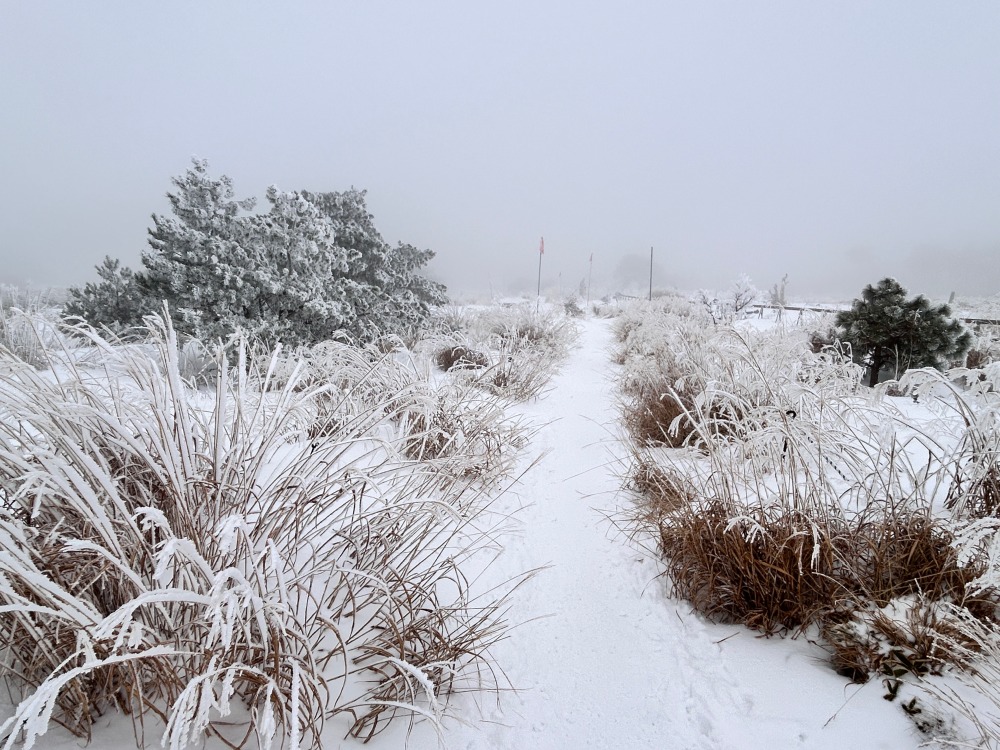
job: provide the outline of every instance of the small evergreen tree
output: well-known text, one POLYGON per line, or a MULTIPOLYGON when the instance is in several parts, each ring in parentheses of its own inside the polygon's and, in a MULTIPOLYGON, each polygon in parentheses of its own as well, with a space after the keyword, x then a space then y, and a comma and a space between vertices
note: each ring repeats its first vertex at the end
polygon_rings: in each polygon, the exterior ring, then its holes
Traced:
POLYGON ((951 309, 945 304, 934 306, 922 295, 907 300, 905 289, 893 278, 884 278, 876 286, 869 285, 863 290, 861 298, 853 301, 851 310, 838 313, 836 321, 841 338, 852 345, 856 360, 869 365, 869 386, 877 385, 880 371, 885 367, 893 366, 898 374, 910 368, 929 367, 944 368, 949 361, 962 356, 969 348, 972 338, 959 321, 951 318, 951 309))
POLYGON ((205 339, 225 338, 239 327, 255 336, 264 313, 260 292, 260 272, 264 262, 258 243, 251 242, 252 234, 249 218, 240 214, 253 210, 254 199, 235 200, 232 182, 228 177, 211 178, 206 160, 194 160, 192 167, 181 177, 171 179, 177 191, 167 193, 173 216, 152 215, 153 226, 149 231, 149 246, 142 254, 143 271, 137 275, 146 295, 160 303, 165 300, 169 304, 177 330, 205 339))
POLYGON ((81 289, 72 287, 69 291, 70 298, 64 308, 64 315, 82 318, 97 327, 105 326, 117 332, 126 327, 141 324, 143 316, 155 311, 156 305, 145 293, 134 271, 121 265, 119 260, 106 256, 101 264, 96 267, 99 283, 89 282, 81 289))

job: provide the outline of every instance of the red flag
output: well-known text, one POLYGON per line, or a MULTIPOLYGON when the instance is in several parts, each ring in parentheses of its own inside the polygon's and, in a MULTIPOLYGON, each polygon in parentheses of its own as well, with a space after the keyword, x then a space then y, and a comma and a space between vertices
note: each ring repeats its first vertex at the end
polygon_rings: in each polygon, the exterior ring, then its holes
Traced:
POLYGON ((541 238, 540 247, 540 255, 544 254, 544 237, 541 238))

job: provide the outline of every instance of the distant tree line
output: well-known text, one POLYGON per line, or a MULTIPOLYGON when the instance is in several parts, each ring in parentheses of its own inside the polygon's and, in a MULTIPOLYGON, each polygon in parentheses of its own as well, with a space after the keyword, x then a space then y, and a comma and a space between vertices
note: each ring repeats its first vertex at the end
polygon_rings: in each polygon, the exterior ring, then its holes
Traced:
POLYGON ((323 192, 267 190, 268 212, 252 214, 254 199, 236 200, 230 177, 210 178, 206 161, 196 160, 183 176, 171 179, 176 191, 168 193, 173 215, 152 217, 148 248, 142 253, 142 269, 134 272, 108 256, 97 268, 99 281, 71 290, 65 314, 84 318, 93 325, 120 329, 141 323, 143 315, 160 310, 166 301, 177 330, 204 339, 226 338, 239 330, 267 342, 294 345, 317 342, 339 334, 364 342, 386 334, 406 334, 424 324, 432 307, 447 302, 445 287, 419 274, 434 254, 402 242, 392 248, 379 234, 365 205, 365 191, 323 192))

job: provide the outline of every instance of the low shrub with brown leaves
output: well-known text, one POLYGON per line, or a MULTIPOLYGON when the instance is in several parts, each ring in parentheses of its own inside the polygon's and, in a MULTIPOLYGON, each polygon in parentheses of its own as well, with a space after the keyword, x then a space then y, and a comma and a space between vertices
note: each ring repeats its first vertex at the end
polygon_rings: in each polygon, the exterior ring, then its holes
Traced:
POLYGON ((967 634, 968 612, 948 601, 929 597, 916 593, 888 600, 882 605, 863 599, 845 600, 841 605, 826 612, 820 623, 820 632, 831 651, 831 664, 837 672, 857 683, 865 683, 873 676, 881 676, 887 691, 886 698, 893 699, 905 675, 939 674, 950 665, 969 666, 977 645, 975 639, 967 634))
POLYGON ((449 372, 456 369, 481 369, 489 366, 489 360, 486 354, 463 344, 458 343, 450 346, 446 345, 440 348, 433 357, 437 367, 444 371, 449 372))

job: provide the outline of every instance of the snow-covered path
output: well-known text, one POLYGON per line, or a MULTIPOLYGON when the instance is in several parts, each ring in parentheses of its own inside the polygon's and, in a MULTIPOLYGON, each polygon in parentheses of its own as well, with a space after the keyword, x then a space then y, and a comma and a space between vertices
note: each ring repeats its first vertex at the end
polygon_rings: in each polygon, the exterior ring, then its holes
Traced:
MULTIPOLYGON (((511 616, 519 625, 493 653, 516 692, 502 695, 499 708, 492 698, 458 696, 451 708, 460 721, 447 721, 443 741, 452 750, 480 748, 573 750, 577 748, 739 749, 746 748, 915 748, 921 740, 898 708, 881 700, 877 683, 851 699, 856 690, 819 661, 818 650, 801 641, 763 641, 740 629, 711 626, 666 596, 654 562, 626 542, 608 519, 620 502, 617 471, 622 449, 616 430, 610 324, 600 319, 583 322, 581 338, 546 395, 523 409, 540 427, 527 459, 543 456, 511 494, 526 506, 519 513, 521 533, 507 541, 498 574, 512 577, 526 570, 547 566, 517 593, 511 616)), ((440 745, 427 724, 417 726, 406 745, 413 750, 430 750, 440 745)), ((398 747, 403 735, 388 732, 381 747, 398 747)))
MULTIPOLYGON (((546 566, 518 595, 512 617, 522 623, 494 653, 517 693, 502 696, 502 711, 489 704, 478 709, 462 699, 452 708, 484 715, 465 715, 471 726, 449 726, 444 739, 450 748, 663 748, 668 737, 670 747, 697 748, 734 747, 727 733, 733 711, 740 711, 717 660, 704 661, 704 651, 719 652, 697 620, 678 618, 674 607, 663 599, 653 564, 623 542, 605 513, 614 507, 619 483, 615 465, 620 449, 616 435, 613 390, 609 370, 610 328, 605 320, 584 324, 581 340, 543 398, 524 409, 541 427, 530 452, 544 456, 514 490, 526 507, 519 514, 522 533, 507 542, 501 565, 510 573, 546 566)), ((421 726, 408 743, 412 749, 437 745, 421 726)))
MULTIPOLYGON (((614 464, 619 449, 614 427, 613 383, 609 382, 609 326, 604 322, 584 326, 581 342, 552 383, 552 390, 531 409, 543 425, 535 445, 547 455, 526 478, 518 493, 530 504, 523 514, 524 536, 509 545, 510 561, 524 568, 549 565, 526 589, 519 617, 540 618, 514 632, 506 650, 508 675, 520 694, 507 701, 506 726, 487 730, 492 746, 551 748, 629 748, 662 747, 665 736, 675 738, 678 747, 716 747, 720 729, 718 711, 731 711, 723 685, 710 671, 694 682, 690 672, 699 667, 694 655, 706 646, 704 633, 691 632, 661 600, 652 564, 623 544, 604 512, 614 507, 619 482, 614 464)), ((470 737, 469 747, 483 746, 477 743, 470 737)))

